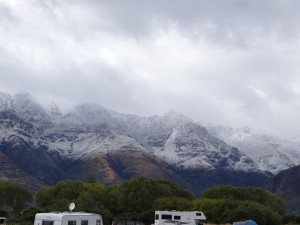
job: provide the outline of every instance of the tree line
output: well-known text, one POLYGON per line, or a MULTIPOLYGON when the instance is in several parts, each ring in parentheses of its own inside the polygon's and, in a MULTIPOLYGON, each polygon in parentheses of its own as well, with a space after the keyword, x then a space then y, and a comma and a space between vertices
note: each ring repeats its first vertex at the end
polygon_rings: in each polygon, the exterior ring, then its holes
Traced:
POLYGON ((207 218, 207 222, 212 223, 229 223, 251 219, 256 221, 260 225, 266 225, 268 224, 279 225, 288 218, 297 219, 299 217, 285 217, 285 208, 283 200, 273 194, 262 189, 250 187, 246 188, 235 187, 228 185, 221 185, 206 189, 202 194, 200 198, 195 198, 192 193, 178 185, 167 181, 141 177, 127 180, 120 184, 108 186, 95 183, 93 179, 90 179, 86 182, 71 180, 65 180, 53 186, 43 188, 34 196, 27 190, 18 184, 10 182, 0 182, 0 216, 6 216, 19 224, 32 224, 34 219, 35 213, 40 212, 63 211, 68 211, 68 206, 72 201, 77 205, 75 211, 83 211, 101 214, 105 225, 109 225, 114 220, 122 220, 141 221, 148 225, 154 223, 154 210, 203 211, 207 218))

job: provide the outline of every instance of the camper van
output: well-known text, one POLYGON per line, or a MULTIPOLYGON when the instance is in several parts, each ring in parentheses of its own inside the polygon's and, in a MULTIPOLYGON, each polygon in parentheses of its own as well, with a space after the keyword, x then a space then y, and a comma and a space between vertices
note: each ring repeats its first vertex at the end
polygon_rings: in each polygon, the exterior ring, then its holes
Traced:
POLYGON ((71 212, 75 209, 75 205, 76 204, 72 203, 69 206, 69 212, 61 212, 41 213, 37 213, 35 216, 34 225, 103 225, 102 216, 98 214, 82 212, 71 212))
POLYGON ((50 213, 36 213, 35 218, 34 225, 103 225, 103 223, 101 215, 91 213, 81 212, 52 212, 50 213))
POLYGON ((201 225, 205 222, 206 218, 203 212, 195 211, 177 211, 173 210, 175 211, 155 211, 155 225, 201 225))
POLYGON ((6 222, 7 218, 5 217, 0 217, 0 225, 6 225, 6 222))

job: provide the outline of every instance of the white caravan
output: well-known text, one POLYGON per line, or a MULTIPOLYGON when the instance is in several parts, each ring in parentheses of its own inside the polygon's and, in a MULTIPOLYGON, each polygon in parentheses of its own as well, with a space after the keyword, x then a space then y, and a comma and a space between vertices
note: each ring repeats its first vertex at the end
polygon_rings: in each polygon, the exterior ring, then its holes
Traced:
POLYGON ((6 222, 7 218, 5 217, 0 217, 0 225, 6 225, 6 222))
POLYGON ((205 222, 206 218, 203 212, 195 211, 155 211, 155 225, 201 225, 205 222))
POLYGON ((82 212, 72 212, 72 211, 75 207, 75 203, 71 203, 69 208, 71 212, 61 212, 41 213, 36 213, 35 218, 34 225, 103 225, 102 216, 98 214, 82 212))
POLYGON ((35 218, 34 225, 103 225, 102 218, 100 215, 91 213, 79 212, 52 212, 50 213, 36 213, 35 218))

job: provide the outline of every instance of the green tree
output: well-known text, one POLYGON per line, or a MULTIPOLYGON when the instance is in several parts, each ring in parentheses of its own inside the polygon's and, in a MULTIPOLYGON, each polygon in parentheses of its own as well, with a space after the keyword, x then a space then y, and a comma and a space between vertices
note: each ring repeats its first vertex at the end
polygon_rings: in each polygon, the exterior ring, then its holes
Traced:
POLYGON ((90 183, 96 183, 96 180, 94 174, 90 174, 88 177, 87 182, 90 183))
POLYGON ((222 199, 226 198, 244 201, 249 200, 271 207, 273 210, 281 215, 284 215, 285 211, 285 207, 283 199, 280 198, 273 194, 269 192, 259 188, 249 187, 246 188, 236 187, 229 185, 220 185, 210 188, 209 188, 203 191, 201 196, 202 198, 215 199, 222 199))
POLYGON ((46 210, 47 211, 64 211, 68 210, 68 207, 71 202, 75 202, 78 197, 83 189, 83 182, 79 181, 67 180, 65 180, 51 187, 44 188, 39 191, 36 195, 36 198, 37 206, 42 208, 46 210))
POLYGON ((283 217, 284 207, 283 200, 268 192, 257 188, 243 188, 226 185, 220 185, 205 190, 202 194, 202 199, 194 201, 194 209, 204 211, 209 221, 215 223, 231 223, 234 221, 238 221, 252 219, 261 225, 269 224, 280 225, 283 217))
POLYGON ((153 205, 155 210, 172 210, 183 211, 192 210, 193 207, 192 202, 191 200, 183 198, 177 197, 162 197, 164 198, 159 198, 154 201, 154 205, 153 205))
POLYGON ((190 192, 175 184, 165 181, 151 179, 143 177, 139 178, 132 178, 118 185, 106 186, 94 183, 67 180, 59 183, 51 187, 44 188, 39 191, 36 196, 37 207, 43 208, 46 211, 65 211, 70 203, 73 202, 76 204, 76 210, 87 211, 102 214, 105 224, 110 224, 112 219, 119 220, 144 220, 148 223, 153 223, 154 211, 153 205, 156 199, 164 197, 172 198, 173 204, 180 204, 181 208, 183 209, 193 197, 190 192))
POLYGON ((130 212, 142 212, 153 209, 153 205, 155 200, 162 197, 178 197, 188 199, 192 199, 193 197, 191 193, 179 186, 165 181, 155 180, 143 177, 138 178, 134 178, 126 181, 119 185, 119 200, 120 210, 122 211, 126 210, 130 212))
POLYGON ((193 196, 191 193, 180 186, 166 181, 158 180, 142 177, 129 179, 118 185, 114 192, 118 197, 116 200, 117 204, 112 210, 117 219, 134 220, 142 220, 146 223, 153 223, 154 213, 155 209, 154 204, 157 199, 165 197, 166 198, 176 198, 176 197, 184 199, 192 200, 193 196))
POLYGON ((18 215, 22 212, 21 211, 25 209, 25 205, 31 203, 33 199, 32 195, 27 189, 20 185, 19 184, 7 181, 2 181, 4 182, 0 182, 0 210, 6 211, 8 216, 12 216, 13 217, 18 215))

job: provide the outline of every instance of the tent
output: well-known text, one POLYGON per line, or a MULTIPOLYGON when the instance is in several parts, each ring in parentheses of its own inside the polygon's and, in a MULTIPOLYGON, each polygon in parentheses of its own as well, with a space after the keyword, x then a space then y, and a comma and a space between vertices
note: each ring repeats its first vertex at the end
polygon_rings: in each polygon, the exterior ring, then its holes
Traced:
POLYGON ((257 223, 255 221, 251 220, 246 220, 248 221, 238 222, 233 222, 233 225, 257 225, 257 223))

